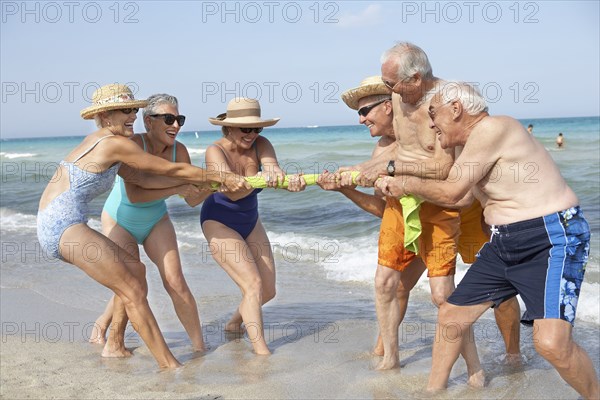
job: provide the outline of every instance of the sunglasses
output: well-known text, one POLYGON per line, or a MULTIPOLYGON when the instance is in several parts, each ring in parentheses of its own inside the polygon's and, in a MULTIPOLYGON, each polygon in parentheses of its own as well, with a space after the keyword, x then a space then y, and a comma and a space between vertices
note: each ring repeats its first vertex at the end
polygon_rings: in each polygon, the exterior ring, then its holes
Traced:
POLYGON ((240 128, 241 132, 242 132, 246 134, 254 132, 255 133, 259 134, 262 132, 263 128, 261 127, 257 128, 240 128))
POLYGON ((179 126, 183 126, 185 122, 186 118, 184 115, 180 115, 176 116, 172 114, 166 113, 168 114, 154 114, 149 116, 151 117, 158 118, 162 118, 164 121, 166 125, 173 125, 173 124, 176 120, 179 126))
POLYGON ((384 99, 367 106, 361 107, 358 111, 359 116, 365 117, 369 114, 372 109, 381 104, 385 102, 385 101, 389 101, 389 99, 384 99))
POLYGON ((391 82, 386 80, 382 78, 382 82, 383 82, 385 86, 393 92, 396 86, 400 83, 406 82, 410 80, 411 78, 412 77, 407 77, 395 82, 391 82))
POLYGON ((139 108, 126 108, 124 109, 119 109, 122 113, 128 115, 132 113, 132 111, 135 115, 139 110, 139 108))

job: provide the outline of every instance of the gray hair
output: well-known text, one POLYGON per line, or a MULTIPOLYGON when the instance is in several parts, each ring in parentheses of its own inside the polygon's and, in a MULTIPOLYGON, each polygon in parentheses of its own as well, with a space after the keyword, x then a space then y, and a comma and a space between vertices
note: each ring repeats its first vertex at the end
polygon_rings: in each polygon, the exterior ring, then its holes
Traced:
MULTIPOLYGON (((152 95, 147 98, 148 104, 143 110, 143 118, 157 113, 156 109, 161 105, 165 104, 169 104, 174 106, 178 109, 178 101, 176 97, 168 94, 161 93, 152 95)), ((148 126, 146 126, 146 122, 144 121, 145 128, 148 132, 148 126)))
POLYGON ((425 52, 419 47, 409 42, 398 42, 396 45, 386 51, 381 57, 381 63, 383 64, 387 62, 392 58, 396 59, 398 64, 397 77, 399 79, 405 79, 413 76, 418 72, 423 79, 432 79, 433 75, 432 68, 425 52))
POLYGON ((448 81, 441 85, 439 91, 443 104, 449 103, 456 100, 460 101, 466 113, 472 116, 484 112, 488 112, 488 108, 485 99, 477 89, 465 82, 457 81, 448 81))

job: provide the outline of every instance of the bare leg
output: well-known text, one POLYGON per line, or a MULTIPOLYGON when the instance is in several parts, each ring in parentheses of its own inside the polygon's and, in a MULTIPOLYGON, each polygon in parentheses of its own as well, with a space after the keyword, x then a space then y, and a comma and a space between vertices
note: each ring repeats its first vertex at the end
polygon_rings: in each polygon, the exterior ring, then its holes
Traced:
POLYGON ((164 287, 171 298, 177 315, 191 340, 194 350, 201 352, 206 350, 203 338, 200 320, 197 305, 194 297, 188 286, 183 273, 177 244, 176 235, 172 223, 166 215, 154 228, 144 243, 144 248, 149 257, 157 266, 160 272, 164 287))
POLYGON ((256 354, 267 355, 271 353, 265 342, 262 313, 263 295, 263 285, 259 269, 247 244, 237 232, 216 221, 209 220, 204 222, 202 227, 209 244, 212 254, 215 259, 240 288, 243 297, 239 307, 239 312, 242 317, 249 338, 256 354))
POLYGON ((534 321, 534 329, 533 337, 536 350, 539 354, 552 364, 564 380, 570 385, 585 399, 598 399, 600 395, 599 388, 599 383, 594 366, 587 352, 574 342, 572 336, 572 327, 568 322, 558 319, 540 319, 534 321))
POLYGON ((376 304, 377 317, 379 322, 380 332, 382 338, 384 349, 384 353, 383 358, 375 369, 381 370, 391 369, 399 366, 398 343, 398 328, 400 324, 400 310, 397 295, 397 289, 400 280, 401 272, 378 264, 375 278, 376 304))
MULTIPOLYGON (((407 309, 410 291, 414 288, 419 279, 426 268, 424 264, 420 258, 415 258, 405 270, 401 272, 400 278, 396 293, 400 323, 403 321, 407 309)), ((374 355, 384 356, 384 347, 381 335, 378 333, 377 342, 373 351, 374 355)))
MULTIPOLYGON (((124 340, 128 319, 123 301, 117 296, 113 296, 110 303, 113 303, 109 335, 101 355, 107 358, 130 357, 132 354, 125 346, 124 340)), ((101 218, 103 234, 119 246, 122 254, 127 262, 132 262, 132 265, 141 265, 138 245, 136 240, 132 235, 119 225, 105 212, 103 212, 101 218)), ((146 285, 145 274, 145 268, 137 268, 133 267, 131 272, 135 275, 138 280, 146 285)))
POLYGON ((508 364, 517 365, 521 364, 520 339, 520 307, 516 296, 510 299, 505 301, 498 306, 494 308, 495 319, 501 334, 505 343, 506 353, 506 361, 508 364))
MULTIPOLYGON (((465 360, 469 377, 468 384, 474 387, 483 387, 485 381, 485 377, 477 352, 472 325, 470 325, 464 334, 460 353, 465 360)), ((446 300, 454 290, 454 275, 448 276, 430 277, 430 286, 432 294, 432 300, 438 308, 442 305, 446 304, 446 300)))
POLYGON ((146 287, 145 282, 140 282, 132 272, 133 268, 145 268, 142 263, 129 261, 121 248, 106 237, 93 230, 84 224, 78 224, 67 229, 62 236, 60 244, 60 251, 65 260, 77 266, 92 278, 112 290, 123 300, 127 313, 131 320, 134 328, 141 336, 161 368, 174 368, 180 366, 168 348, 146 299, 146 287))
MULTIPOLYGON (((109 336, 102 351, 101 356, 107 358, 116 358, 132 356, 132 352, 126 348, 124 342, 126 326, 128 321, 128 319, 123 301, 117 296, 113 296, 112 322, 110 326, 109 336)), ((144 271, 136 272, 135 274, 138 279, 143 279, 145 283, 145 268, 144 271)))
MULTIPOLYGON (((276 274, 274 260, 269 240, 260 221, 259 220, 256 227, 246 240, 248 246, 248 250, 252 255, 259 270, 263 286, 262 306, 275 297, 276 293, 276 274)), ((225 326, 225 331, 238 333, 243 331, 241 325, 243 321, 239 310, 235 310, 232 316, 225 326)))
POLYGON ((441 390, 446 388, 450 374, 452 368, 464 346, 463 342, 469 339, 472 325, 491 305, 491 302, 473 306, 456 306, 449 303, 445 303, 440 306, 438 317, 438 323, 436 329, 436 335, 433 346, 432 359, 432 367, 430 372, 427 390, 433 392, 441 390))
POLYGON ((112 320, 113 311, 114 297, 111 297, 104 311, 97 319, 94 324, 89 340, 90 343, 99 344, 106 344, 106 333, 110 324, 112 320))

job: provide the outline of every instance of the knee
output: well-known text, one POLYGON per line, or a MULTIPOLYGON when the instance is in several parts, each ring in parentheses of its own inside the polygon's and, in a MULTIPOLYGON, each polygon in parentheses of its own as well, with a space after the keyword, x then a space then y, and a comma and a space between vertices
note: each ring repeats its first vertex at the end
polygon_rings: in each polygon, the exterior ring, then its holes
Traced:
POLYGON ((398 285, 397 281, 388 277, 384 277, 376 275, 375 282, 375 287, 377 295, 386 297, 392 297, 396 295, 398 285))
POLYGON ((124 292, 120 296, 123 303, 126 308, 130 306, 138 306, 143 303, 147 302, 147 292, 148 294, 147 286, 145 281, 142 282, 136 282, 132 285, 124 292))
POLYGON ((246 284, 243 289, 244 295, 244 297, 254 298, 258 298, 261 302, 262 301, 263 291, 262 285, 262 281, 260 278, 256 278, 246 284))
POLYGON ((439 306, 438 315, 438 323, 441 325, 446 324, 450 321, 452 320, 452 315, 450 311, 450 309, 445 302, 439 306))
POLYGON ((441 310, 441 308, 446 302, 448 295, 444 292, 436 291, 438 292, 432 292, 431 295, 431 300, 434 305, 441 310))
POLYGON ((570 339, 567 344, 564 341, 558 340, 554 337, 550 335, 540 335, 534 341, 535 349, 541 356, 554 365, 565 363, 573 352, 573 343, 570 339))
POLYGON ((188 292, 189 290, 184 278, 182 275, 172 275, 166 277, 163 282, 163 285, 168 294, 172 297, 177 295, 181 296, 183 294, 188 292))

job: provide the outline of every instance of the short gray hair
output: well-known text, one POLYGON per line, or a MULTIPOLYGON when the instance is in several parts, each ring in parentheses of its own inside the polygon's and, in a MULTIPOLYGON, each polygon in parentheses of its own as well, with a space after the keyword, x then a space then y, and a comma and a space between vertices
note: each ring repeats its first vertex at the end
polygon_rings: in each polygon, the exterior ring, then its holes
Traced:
MULTIPOLYGON (((143 117, 149 116, 157 113, 156 110, 160 105, 166 104, 170 104, 178 108, 178 101, 176 97, 168 94, 161 93, 159 94, 153 94, 147 98, 148 104, 143 110, 143 117)), ((148 129, 144 120, 145 127, 147 131, 148 129)))
POLYGON ((465 82, 457 81, 448 81, 441 85, 438 91, 440 95, 443 104, 449 103, 456 100, 460 101, 466 113, 473 116, 483 112, 488 112, 488 108, 485 99, 477 89, 465 82))
POLYGON ((433 75, 432 68, 426 53, 419 47, 409 42, 398 42, 396 45, 386 51, 381 57, 381 63, 383 64, 392 58, 395 58, 398 64, 397 77, 399 79, 405 79, 413 76, 418 72, 423 79, 432 79, 433 75))

